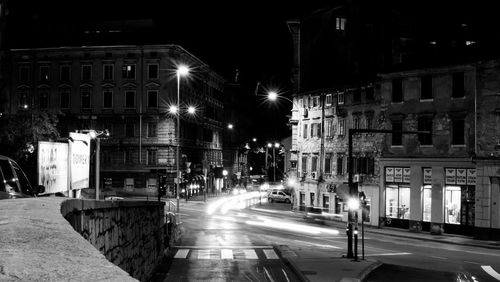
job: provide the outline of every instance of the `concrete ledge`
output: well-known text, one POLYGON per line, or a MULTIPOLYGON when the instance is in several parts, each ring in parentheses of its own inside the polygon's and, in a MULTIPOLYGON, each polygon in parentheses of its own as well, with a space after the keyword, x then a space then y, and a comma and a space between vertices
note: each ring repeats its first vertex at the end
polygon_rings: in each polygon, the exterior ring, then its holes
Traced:
POLYGON ((61 204, 66 198, 50 198, 39 198, 4 200, 0 200, 0 281, 128 281, 137 281, 126 272, 106 259, 99 251, 75 231, 72 227, 64 218, 61 213, 61 204))

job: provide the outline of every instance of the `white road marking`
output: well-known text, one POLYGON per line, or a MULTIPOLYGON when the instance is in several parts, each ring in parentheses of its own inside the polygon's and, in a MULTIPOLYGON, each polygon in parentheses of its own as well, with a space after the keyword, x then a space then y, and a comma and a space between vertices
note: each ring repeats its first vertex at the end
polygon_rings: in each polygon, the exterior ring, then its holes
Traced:
POLYGON ((481 268, 491 276, 496 279, 500 281, 500 274, 494 270, 491 266, 481 266, 481 268))
POLYGON ((244 249, 243 251, 246 259, 258 259, 258 257, 255 251, 256 250, 248 249, 244 249))
POLYGON ((202 249, 203 250, 198 250, 198 259, 210 259, 210 250, 206 250, 202 249))
POLYGON ((401 253, 388 253, 372 254, 367 254, 367 256, 390 256, 405 255, 409 255, 412 253, 403 252, 399 252, 401 253))
POLYGON ((265 255, 267 259, 278 259, 278 257, 274 250, 275 249, 263 249, 264 255, 265 255))
POLYGON ((179 249, 174 257, 175 258, 185 258, 183 259, 187 258, 188 252, 189 254, 189 249, 179 249))
POLYGON ((433 258, 441 259, 445 260, 448 259, 448 258, 436 256, 429 256, 433 258))
POLYGON ((221 249, 221 259, 233 259, 234 257, 233 258, 233 253, 232 249, 221 249))
MULTIPOLYGON (((470 251, 464 250, 463 252, 471 253, 476 254, 484 255, 493 256, 500 256, 500 253, 490 252, 491 253, 482 252, 470 251)), ((463 251, 458 251, 461 252, 463 251)))
POLYGON ((266 246, 262 245, 255 245, 257 246, 251 245, 203 245, 199 246, 176 246, 177 248, 182 249, 232 249, 264 249, 262 248, 269 249, 274 247, 267 245, 266 246))
POLYGON ((325 248, 340 249, 342 248, 335 246, 331 245, 319 244, 305 241, 299 240, 294 240, 294 241, 302 243, 307 245, 319 247, 325 248))

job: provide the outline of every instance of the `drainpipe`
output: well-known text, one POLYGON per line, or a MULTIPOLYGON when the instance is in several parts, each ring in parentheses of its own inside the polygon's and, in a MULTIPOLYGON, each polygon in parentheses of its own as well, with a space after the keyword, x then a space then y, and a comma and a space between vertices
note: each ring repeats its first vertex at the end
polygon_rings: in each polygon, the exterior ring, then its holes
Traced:
POLYGON ((139 97, 139 164, 142 164, 142 103, 143 97, 144 83, 143 76, 144 72, 143 55, 143 48, 141 45, 140 49, 141 53, 140 60, 140 64, 141 70, 140 74, 141 88, 140 90, 141 94, 139 97))
MULTIPOLYGON (((321 136, 320 143, 320 176, 319 174, 320 179, 324 181, 323 179, 324 173, 325 148, 325 132, 324 128, 325 122, 325 93, 320 94, 321 112, 322 110, 321 117, 321 123, 320 132, 321 136)), ((320 183, 318 180, 317 189, 317 203, 321 202, 320 201, 320 183)))

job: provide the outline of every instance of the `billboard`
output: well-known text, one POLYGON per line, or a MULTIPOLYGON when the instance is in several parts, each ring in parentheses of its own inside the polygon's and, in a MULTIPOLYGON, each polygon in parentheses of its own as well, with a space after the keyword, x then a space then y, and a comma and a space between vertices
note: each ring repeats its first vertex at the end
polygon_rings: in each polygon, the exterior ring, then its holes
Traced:
POLYGON ((39 185, 45 186, 45 194, 49 194, 67 191, 69 182, 68 173, 68 144, 64 143, 38 141, 38 181, 39 185))
POLYGON ((70 179, 70 189, 73 190, 81 189, 89 187, 89 180, 90 158, 90 138, 87 134, 83 134, 70 132, 69 149, 70 179))

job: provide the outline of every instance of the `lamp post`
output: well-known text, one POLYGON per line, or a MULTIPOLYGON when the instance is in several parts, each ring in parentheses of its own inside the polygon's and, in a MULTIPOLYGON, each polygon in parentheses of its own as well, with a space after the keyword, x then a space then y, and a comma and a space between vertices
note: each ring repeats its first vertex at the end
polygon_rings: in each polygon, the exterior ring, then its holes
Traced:
POLYGON ((186 76, 189 72, 189 68, 184 65, 179 65, 176 72, 177 78, 177 109, 176 107, 177 112, 176 121, 177 121, 176 128, 176 134, 177 138, 176 151, 176 188, 177 210, 178 215, 180 210, 179 208, 180 198, 179 200, 180 194, 179 195, 180 185, 180 130, 180 111, 179 113, 180 105, 180 80, 181 76, 186 76))
POLYGON ((105 135, 105 138, 109 137, 109 132, 107 129, 103 131, 98 131, 91 129, 93 130, 82 130, 82 133, 86 133, 89 134, 90 138, 96 140, 96 150, 95 163, 96 161, 95 168, 95 196, 96 200, 99 200, 100 194, 99 196, 100 188, 100 142, 101 136, 105 135))
POLYGON ((274 144, 270 143, 267 144, 267 147, 270 148, 272 147, 273 151, 273 157, 272 161, 273 171, 273 182, 276 182, 276 162, 275 153, 275 149, 280 147, 280 144, 276 142, 274 144))

